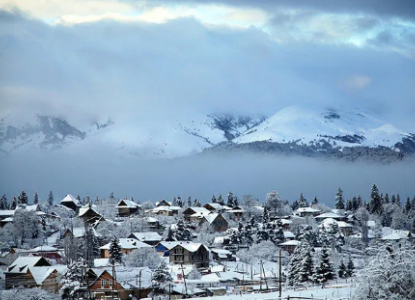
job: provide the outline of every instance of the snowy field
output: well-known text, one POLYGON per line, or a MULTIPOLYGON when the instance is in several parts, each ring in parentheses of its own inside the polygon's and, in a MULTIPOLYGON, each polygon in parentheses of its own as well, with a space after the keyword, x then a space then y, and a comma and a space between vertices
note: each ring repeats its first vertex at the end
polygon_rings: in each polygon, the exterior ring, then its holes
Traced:
MULTIPOLYGON (((320 287, 309 288, 301 290, 282 290, 282 299, 302 299, 329 300, 347 300, 351 299, 352 291, 352 287, 348 285, 330 285, 323 289, 320 287), (303 298, 296 298, 301 297, 303 298)), ((280 299, 278 291, 276 292, 267 293, 263 293, 237 294, 230 294, 225 296, 205 297, 202 299, 210 300, 231 300, 246 299, 250 299, 254 300, 259 299, 263 300, 280 299)), ((202 298, 191 298, 194 299, 200 299, 202 298)))

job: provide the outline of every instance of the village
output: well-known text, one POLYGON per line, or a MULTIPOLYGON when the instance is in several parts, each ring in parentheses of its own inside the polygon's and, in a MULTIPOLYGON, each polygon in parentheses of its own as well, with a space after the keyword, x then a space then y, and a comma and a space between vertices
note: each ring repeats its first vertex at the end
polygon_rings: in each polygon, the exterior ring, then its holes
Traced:
POLYGON ((36 204, 28 204, 27 195, 12 199, 10 206, 2 197, 0 211, 1 289, 15 291, 31 289, 65 299, 139 299, 156 297, 174 299, 276 292, 281 298, 282 292, 306 289, 312 287, 322 289, 336 285, 350 288, 354 278, 369 264, 374 253, 373 247, 407 244, 413 246, 415 200, 401 204, 399 196, 381 195, 374 184, 369 202, 363 201, 360 196, 345 200, 340 187, 335 196, 336 207, 332 208, 320 203, 316 196, 310 203, 302 195, 291 204, 273 191, 267 194, 263 204, 251 195, 244 196, 241 201, 231 191, 224 200, 221 195, 212 197, 210 202, 202 205, 197 199, 174 197, 173 201, 162 200, 155 203, 147 202, 140 204, 130 197, 116 199, 112 193, 108 199, 79 198, 69 194, 55 204, 50 198, 43 202, 35 199, 36 204))

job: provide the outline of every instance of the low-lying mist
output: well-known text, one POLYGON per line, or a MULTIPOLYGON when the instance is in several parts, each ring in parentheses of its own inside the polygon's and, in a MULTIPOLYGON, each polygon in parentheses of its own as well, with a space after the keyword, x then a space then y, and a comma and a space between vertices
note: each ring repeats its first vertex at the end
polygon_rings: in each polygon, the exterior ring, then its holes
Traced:
POLYGON ((64 155, 60 152, 48 152, 50 153, 6 156, 0 158, 0 194, 5 193, 9 201, 13 195, 18 195, 23 188, 29 195, 29 201, 33 200, 32 195, 37 192, 41 200, 46 199, 48 193, 52 190, 55 196, 55 201, 60 201, 68 192, 75 195, 107 198, 112 191, 116 197, 133 196, 136 201, 157 201, 164 198, 170 200, 179 195, 185 200, 189 196, 203 202, 210 201, 212 194, 225 196, 230 190, 241 199, 244 194, 251 194, 263 202, 267 192, 275 190, 285 199, 292 201, 298 198, 301 192, 310 202, 315 195, 320 202, 332 206, 338 186, 343 189, 345 198, 350 198, 354 195, 361 195, 364 201, 369 198, 372 184, 376 183, 382 193, 399 193, 403 197, 415 195, 415 170, 413 162, 405 161, 388 165, 338 162, 296 157, 244 154, 215 156, 211 155, 199 155, 167 161, 143 161, 133 157, 121 158, 112 154, 90 152, 79 155, 64 155))

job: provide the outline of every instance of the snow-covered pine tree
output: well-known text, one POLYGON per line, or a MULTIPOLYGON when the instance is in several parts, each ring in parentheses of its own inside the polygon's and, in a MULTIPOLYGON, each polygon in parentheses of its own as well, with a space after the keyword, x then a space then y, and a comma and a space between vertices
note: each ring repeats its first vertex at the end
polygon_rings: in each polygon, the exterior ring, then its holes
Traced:
POLYGON ((32 203, 37 204, 38 204, 39 200, 38 201, 38 196, 37 192, 35 192, 34 197, 34 202, 32 203))
POLYGON ((270 219, 269 214, 268 208, 265 206, 263 211, 262 220, 263 226, 266 227, 269 222, 270 219))
POLYGON ((178 206, 177 199, 175 196, 173 199, 172 205, 174 206, 178 206))
POLYGON ((28 197, 25 191, 23 190, 22 190, 18 197, 18 202, 19 206, 21 204, 28 204, 28 197))
POLYGON ((343 261, 342 259, 338 268, 338 276, 339 278, 343 278, 347 277, 347 270, 346 266, 343 261))
POLYGON ((53 192, 51 190, 48 195, 48 203, 50 207, 53 206, 54 200, 53 192))
POLYGON ((289 285, 294 286, 299 283, 313 280, 313 275, 314 271, 312 258, 311 255, 312 248, 306 240, 302 240, 300 244, 295 248, 294 252, 291 257, 287 270, 288 274, 287 279, 289 285))
POLYGON ((171 227, 169 227, 167 232, 167 236, 165 240, 168 241, 175 241, 174 236, 173 229, 172 231, 171 227))
POLYGON ((346 276, 348 277, 352 277, 354 274, 354 269, 355 269, 353 261, 351 257, 352 256, 349 256, 348 263, 347 262, 346 276))
POLYGON ((335 274, 329 259, 328 249, 327 248, 323 247, 321 251, 321 256, 320 267, 322 274, 324 278, 324 282, 335 278, 335 274))
POLYGON ((17 201, 15 196, 13 196, 11 200, 10 206, 10 210, 15 210, 17 205, 17 201))
POLYGON ((153 273, 152 278, 153 293, 156 295, 164 294, 165 287, 173 281, 173 279, 171 275, 168 270, 166 263, 162 260, 159 265, 156 268, 153 273))
POLYGON ((117 237, 114 237, 111 242, 109 250, 110 257, 110 262, 114 261, 115 262, 122 263, 122 257, 121 246, 117 237))
POLYGON ((384 199, 384 203, 387 204, 391 203, 390 202, 389 196, 388 193, 385 193, 384 199))
POLYGON ((217 204, 218 203, 223 206, 224 204, 225 206, 225 203, 221 194, 220 193, 217 200, 217 204))
POLYGON ((316 195, 313 199, 311 204, 313 205, 317 205, 319 203, 318 200, 317 196, 316 195))
POLYGON ((177 223, 177 228, 175 234, 175 236, 176 240, 181 241, 190 241, 191 239, 191 234, 184 222, 183 219, 179 219, 177 223))
POLYGON ((178 196, 177 201, 177 203, 179 207, 183 207, 183 205, 184 205, 182 200, 180 196, 178 196))
POLYGON ((187 204, 189 208, 190 207, 192 206, 192 201, 190 195, 187 200, 187 204))
POLYGON ((370 209, 370 213, 373 214, 381 215, 383 211, 383 209, 381 199, 379 193, 378 186, 377 188, 376 184, 373 184, 371 191, 371 199, 369 205, 370 209))
POLYGON ((353 209, 353 207, 352 200, 348 199, 346 202, 346 207, 344 208, 348 211, 352 211, 353 209))
POLYGON ((410 197, 408 196, 405 203, 405 213, 407 214, 411 213, 412 208, 411 203, 410 197))
POLYGON ((296 200, 294 200, 291 206, 292 210, 294 211, 298 209, 300 207, 298 201, 296 200))
POLYGON ((85 234, 84 238, 85 242, 85 251, 84 256, 85 262, 87 267, 93 267, 94 265, 94 259, 98 257, 99 257, 99 243, 97 238, 94 233, 92 228, 86 223, 84 223, 85 225, 85 234))
POLYGON ((211 203, 217 203, 217 200, 215 195, 213 194, 212 198, 211 199, 211 203))
POLYGON ((298 201, 299 207, 307 207, 309 206, 307 201, 304 196, 302 192, 300 195, 300 197, 298 201))
POLYGON ((7 199, 5 194, 3 194, 0 200, 0 210, 7 210, 8 208, 8 204, 7 199))
POLYGON ((336 193, 335 202, 335 208, 338 209, 345 209, 345 205, 343 197, 343 192, 341 188, 339 187, 336 193))
POLYGON ((232 192, 229 192, 228 194, 227 201, 226 205, 229 207, 233 207, 234 205, 234 197, 232 192))
POLYGON ((62 286, 60 292, 61 299, 75 299, 76 297, 83 296, 79 294, 83 289, 84 278, 83 273, 83 268, 85 267, 81 261, 77 261, 67 266, 67 270, 63 276, 62 275, 61 282, 62 286))

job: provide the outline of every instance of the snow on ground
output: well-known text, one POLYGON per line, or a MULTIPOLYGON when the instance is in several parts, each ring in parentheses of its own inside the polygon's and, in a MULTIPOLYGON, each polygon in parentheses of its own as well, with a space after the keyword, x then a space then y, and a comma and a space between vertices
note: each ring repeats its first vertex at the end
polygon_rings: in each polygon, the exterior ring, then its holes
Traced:
MULTIPOLYGON (((340 286, 335 285, 329 286, 323 289, 320 286, 303 290, 282 290, 282 298, 285 299, 296 297, 308 297, 313 299, 336 300, 347 300, 351 299, 352 291, 352 287, 348 285, 342 285, 340 286)), ((208 300, 237 300, 246 299, 257 300, 262 299, 260 300, 274 299, 272 300, 280 299, 278 291, 277 292, 265 293, 258 293, 236 294, 230 294, 223 296, 208 297, 202 298, 208 300)), ((195 299, 201 299, 199 298, 192 298, 195 299)))

